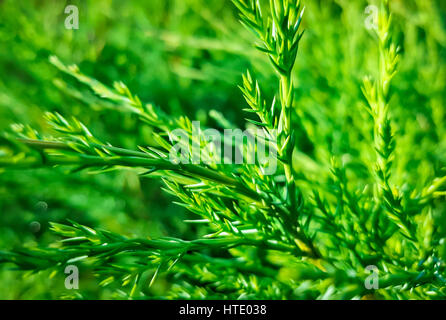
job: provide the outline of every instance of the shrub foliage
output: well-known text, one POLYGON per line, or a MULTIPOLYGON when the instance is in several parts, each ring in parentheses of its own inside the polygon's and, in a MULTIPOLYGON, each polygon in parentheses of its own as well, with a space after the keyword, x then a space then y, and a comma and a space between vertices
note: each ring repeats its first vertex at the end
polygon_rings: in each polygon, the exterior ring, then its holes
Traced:
MULTIPOLYGON (((376 3, 378 16, 373 28, 361 31, 364 5, 341 1, 326 6, 311 0, 306 8, 297 0, 233 0, 240 21, 252 33, 237 42, 255 42, 251 69, 243 75, 239 87, 245 100, 237 114, 245 113, 248 127, 262 128, 258 137, 276 151, 278 162, 277 171, 271 175, 265 173, 268 163, 221 164, 212 157, 212 148, 202 135, 194 135, 192 117, 165 110, 153 103, 144 102, 120 80, 110 86, 85 74, 75 65, 67 65, 54 55, 49 60, 61 77, 55 83, 64 93, 87 105, 132 117, 137 125, 150 131, 151 143, 123 147, 115 137, 111 144, 81 121, 82 115, 76 117, 56 111, 44 115, 53 133, 17 124, 2 135, 0 165, 5 173, 32 168, 69 168, 69 176, 84 172, 107 175, 116 170, 138 174, 140 180, 162 180, 164 191, 171 195, 177 205, 189 211, 194 217, 183 222, 186 227, 199 230, 194 238, 134 236, 78 223, 74 217, 68 222, 50 222, 50 229, 61 239, 49 245, 41 244, 0 252, 0 261, 33 272, 47 270, 62 273, 66 265, 80 265, 82 272, 95 274, 101 286, 108 287, 121 297, 296 299, 410 299, 445 299, 446 219, 445 193, 446 188, 445 163, 444 62, 441 53, 445 51, 446 34, 439 21, 418 23, 425 33, 423 38, 415 27, 401 30, 406 13, 400 0, 390 7, 387 0, 376 3), (171 163, 169 154, 176 142, 172 135, 174 129, 181 129, 210 156, 205 163, 171 163), (370 266, 378 272, 377 283, 370 288, 370 266), (159 281, 169 281, 161 292, 151 289, 159 281), (343 9, 341 19, 327 19, 338 8, 343 9), (327 26, 315 18, 326 15, 327 26), (343 35, 335 26, 343 26, 343 35)), ((227 118, 224 113, 213 110, 208 115, 219 128, 235 128, 240 120, 227 118)), ((434 1, 421 9, 421 2, 415 1, 413 7, 436 17, 434 1)), ((243 153, 251 147, 245 142, 229 146, 243 153)), ((191 149, 185 157, 193 158, 191 149)), ((81 290, 74 297, 84 297, 81 290)), ((121 134, 113 130, 108 136, 121 134)))

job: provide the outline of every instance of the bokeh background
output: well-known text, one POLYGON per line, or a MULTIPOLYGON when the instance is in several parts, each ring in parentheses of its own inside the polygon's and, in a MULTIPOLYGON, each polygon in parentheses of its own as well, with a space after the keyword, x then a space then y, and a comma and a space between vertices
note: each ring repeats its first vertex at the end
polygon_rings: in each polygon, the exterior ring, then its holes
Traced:
MULTIPOLYGON (((77 85, 49 63, 48 57, 55 54, 66 64, 78 64, 82 72, 110 85, 115 81, 122 81, 144 102, 152 102, 168 113, 176 115, 183 114, 201 122, 202 126, 218 127, 214 110, 240 127, 246 126, 241 109, 246 106, 237 86, 241 81, 241 74, 249 68, 257 76, 267 96, 272 96, 276 89, 275 76, 266 59, 254 48, 254 37, 238 23, 237 12, 229 0, 160 0, 140 1, 96 0, 88 1, 0 0, 0 131, 5 131, 14 123, 24 123, 44 132, 49 130, 43 119, 43 111, 56 111, 66 116, 73 115, 86 124, 96 136, 115 145, 130 148, 151 143, 151 132, 133 116, 106 108, 86 90, 72 90, 77 85), (79 7, 79 30, 67 30, 64 26, 66 15, 63 10, 71 3, 79 7)), ((18 247, 49 243, 54 240, 48 229, 48 221, 65 222, 70 219, 89 226, 98 227, 134 237, 173 236, 192 240, 200 230, 181 221, 191 216, 181 207, 171 203, 172 199, 162 191, 159 180, 141 178, 131 171, 117 171, 95 175, 84 173, 69 173, 66 168, 0 172, 0 250, 10 250, 18 247)), ((367 1, 358 0, 305 0, 304 35, 294 72, 298 110, 310 139, 302 142, 301 150, 311 156, 315 145, 324 145, 335 154, 357 153, 354 142, 364 138, 354 128, 363 128, 367 115, 361 85, 364 75, 376 73, 377 44, 365 26, 367 1)), ((446 2, 442 0, 392 0, 391 5, 402 56, 399 72, 395 79, 391 113, 397 124, 397 131, 404 134, 396 153, 403 155, 396 169, 404 173, 409 165, 414 172, 400 175, 413 185, 424 185, 423 176, 439 176, 446 164, 445 113, 446 2)), ((109 298, 120 297, 114 287, 101 288, 93 275, 82 275, 79 291, 74 293, 64 288, 64 279, 60 274, 52 277, 46 271, 36 274, 13 271, 9 266, 0 266, 0 299, 109 298)), ((171 279, 161 277, 144 293, 149 297, 161 296, 173 284, 171 279)))

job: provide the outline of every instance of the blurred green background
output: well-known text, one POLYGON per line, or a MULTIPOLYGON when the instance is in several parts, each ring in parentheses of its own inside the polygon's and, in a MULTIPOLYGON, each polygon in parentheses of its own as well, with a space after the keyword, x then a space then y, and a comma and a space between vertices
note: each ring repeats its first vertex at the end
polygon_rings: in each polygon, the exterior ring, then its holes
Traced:
MULTIPOLYGON (((56 111, 65 116, 74 115, 88 126, 96 136, 115 145, 130 148, 150 143, 152 133, 133 116, 105 108, 97 99, 86 100, 88 92, 81 96, 71 89, 75 84, 48 62, 49 55, 56 55, 65 63, 78 64, 82 72, 110 85, 115 81, 122 81, 144 102, 152 102, 173 115, 185 114, 201 122, 203 126, 217 127, 218 123, 209 114, 210 110, 220 111, 230 121, 241 127, 246 126, 241 109, 246 106, 237 86, 241 81, 241 74, 249 68, 257 76, 267 96, 271 97, 277 88, 274 74, 267 61, 254 47, 254 37, 239 24, 235 9, 229 0, 73 1, 44 1, 0 0, 0 131, 7 130, 12 123, 26 123, 44 132, 49 131, 43 119, 43 111, 56 111), (79 7, 79 30, 67 30, 64 26, 66 15, 63 10, 69 3, 79 7)), ((159 180, 141 178, 131 171, 116 171, 104 174, 70 173, 64 167, 51 170, 37 170, 0 172, 0 250, 49 243, 54 240, 48 232, 48 221, 64 222, 69 218, 83 224, 137 237, 175 236, 191 240, 199 230, 181 222, 190 215, 183 208, 171 203, 171 198, 161 191, 159 180)), ((326 149, 337 155, 359 154, 354 141, 364 140, 371 129, 366 125, 361 83, 364 75, 376 73, 377 52, 376 42, 365 27, 367 1, 358 0, 305 0, 304 35, 295 70, 297 106, 310 140, 302 149, 310 156, 317 156, 319 150, 326 149)), ((424 185, 424 177, 440 174, 446 164, 445 113, 446 2, 441 0, 393 0, 391 4, 402 54, 402 60, 399 73, 395 79, 391 113, 403 138, 399 143, 397 154, 404 154, 396 169, 405 172, 409 166, 412 173, 396 175, 415 185, 424 185)), ((25 274, 0 266, 0 299, 108 298, 119 297, 119 291, 100 287, 92 275, 81 276, 80 290, 75 293, 65 289, 63 275, 49 277, 49 273, 25 274)), ((170 279, 160 278, 145 294, 155 297, 163 294, 171 284, 170 279)))

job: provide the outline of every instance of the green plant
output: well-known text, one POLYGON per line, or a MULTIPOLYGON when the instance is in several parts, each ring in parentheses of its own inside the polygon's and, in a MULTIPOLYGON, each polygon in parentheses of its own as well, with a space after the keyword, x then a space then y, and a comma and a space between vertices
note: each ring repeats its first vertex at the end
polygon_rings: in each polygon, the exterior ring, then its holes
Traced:
MULTIPOLYGON (((46 118, 58 136, 42 135, 28 126, 14 125, 14 134, 4 134, 0 165, 6 169, 63 166, 72 166, 72 172, 83 170, 98 173, 118 169, 133 170, 145 178, 161 178, 168 193, 177 198, 177 203, 198 216, 198 220, 186 220, 188 224, 206 225, 209 232, 197 239, 185 240, 175 238, 137 239, 71 222, 67 225, 52 222, 51 229, 64 239, 53 246, 32 248, 0 253, 0 261, 12 263, 21 269, 34 271, 52 269, 61 272, 66 264, 79 264, 100 276, 100 285, 130 288, 123 295, 133 297, 143 296, 161 273, 173 278, 174 286, 162 296, 170 298, 264 298, 275 299, 298 298, 322 299, 383 298, 445 298, 445 230, 435 221, 444 218, 444 211, 435 211, 436 201, 443 199, 446 176, 431 176, 428 184, 408 188, 403 183, 404 173, 393 179, 399 136, 394 130, 390 106, 390 83, 396 72, 399 54, 394 40, 388 1, 382 1, 377 30, 379 71, 376 80, 365 78, 362 89, 368 103, 366 120, 372 129, 354 128, 365 137, 356 141, 358 153, 350 145, 347 158, 321 142, 316 133, 309 132, 295 89, 295 64, 303 33, 301 29, 303 11, 298 0, 271 0, 268 6, 253 0, 234 0, 242 23, 253 32, 259 42, 257 49, 268 58, 277 76, 277 93, 269 98, 250 72, 243 76, 241 90, 250 108, 245 110, 257 116, 247 122, 264 129, 260 139, 276 150, 280 164, 275 174, 267 175, 263 163, 231 165, 221 164, 210 156, 206 164, 172 163, 168 156, 175 143, 171 132, 179 128, 187 132, 188 138, 205 150, 210 148, 203 135, 194 137, 192 120, 184 116, 168 115, 151 104, 145 104, 120 81, 111 88, 81 73, 77 66, 67 66, 54 56, 50 60, 54 66, 78 82, 79 89, 69 89, 83 100, 136 116, 153 134, 154 146, 141 146, 138 151, 114 146, 93 135, 85 125, 75 118, 67 119, 58 113, 47 113, 46 118), (370 290, 364 284, 370 264, 379 269, 379 289, 370 290)), ((214 112, 213 117, 222 127, 233 126, 222 114, 214 112)), ((250 146, 243 144, 231 146, 245 153, 250 146)))

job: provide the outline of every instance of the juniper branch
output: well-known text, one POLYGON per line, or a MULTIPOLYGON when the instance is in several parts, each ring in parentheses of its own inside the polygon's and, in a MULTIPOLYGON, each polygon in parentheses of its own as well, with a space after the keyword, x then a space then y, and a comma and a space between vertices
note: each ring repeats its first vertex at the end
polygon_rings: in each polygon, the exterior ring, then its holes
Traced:
POLYGON ((391 186, 390 177, 395 148, 395 141, 389 114, 389 94, 390 84, 397 71, 397 66, 399 58, 398 52, 399 48, 392 41, 391 22, 392 18, 389 12, 389 1, 383 0, 382 3, 379 16, 377 33, 379 46, 379 73, 377 81, 373 85, 369 77, 364 80, 363 91, 369 103, 369 110, 374 120, 374 140, 377 158, 375 171, 377 179, 379 182, 379 196, 385 205, 385 212, 388 218, 394 222, 400 229, 403 234, 415 243, 416 241, 416 228, 408 219, 401 203, 402 200, 395 188, 391 186))

